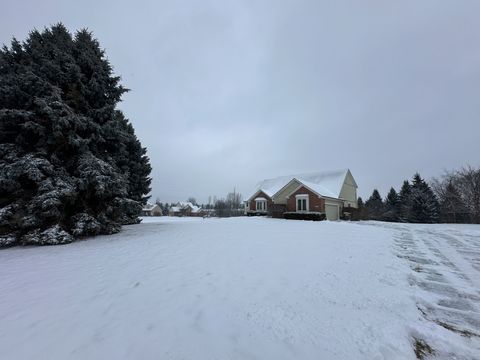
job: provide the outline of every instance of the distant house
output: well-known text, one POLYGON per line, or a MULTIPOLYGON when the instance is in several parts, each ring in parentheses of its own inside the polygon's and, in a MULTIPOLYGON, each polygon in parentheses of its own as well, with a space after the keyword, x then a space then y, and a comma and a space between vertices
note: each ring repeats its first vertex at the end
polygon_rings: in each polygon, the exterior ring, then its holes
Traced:
POLYGON ((286 176, 261 181, 252 194, 245 202, 245 212, 249 215, 269 215, 275 217, 283 217, 285 213, 295 212, 306 213, 316 213, 325 214, 328 220, 338 220, 342 215, 344 208, 357 208, 357 185, 350 171, 350 169, 336 171, 311 173, 286 176))
POLYGON ((142 216, 161 216, 162 214, 162 209, 156 204, 147 203, 142 210, 142 216))
POLYGON ((169 216, 203 216, 204 214, 203 209, 200 207, 191 203, 192 202, 180 202, 170 208, 169 211, 169 216))

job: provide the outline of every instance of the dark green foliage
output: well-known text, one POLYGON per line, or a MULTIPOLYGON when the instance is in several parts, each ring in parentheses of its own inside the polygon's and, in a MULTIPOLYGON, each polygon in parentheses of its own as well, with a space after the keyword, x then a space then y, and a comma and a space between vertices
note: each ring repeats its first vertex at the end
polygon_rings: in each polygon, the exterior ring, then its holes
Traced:
POLYGON ((364 220, 368 219, 368 215, 367 210, 365 207, 365 205, 362 198, 360 197, 359 196, 357 201, 358 209, 358 219, 360 220, 364 220))
POLYGON ((167 204, 169 203, 165 203, 163 209, 163 215, 169 215, 170 206, 174 206, 172 205, 167 204))
POLYGON ((392 187, 389 192, 387 196, 385 201, 384 212, 381 218, 385 221, 395 222, 399 221, 400 215, 400 206, 399 197, 397 193, 393 187, 392 187))
POLYGON ((125 90, 120 84, 120 78, 113 75, 112 68, 99 44, 87 30, 80 30, 73 38, 63 25, 59 24, 40 32, 34 30, 23 44, 13 40, 10 48, 4 47, 0 52, 0 245, 29 244, 50 244, 70 242, 76 237, 117 232, 122 224, 138 222, 138 215, 147 198, 150 182, 150 167, 146 152, 136 137, 132 126, 116 106, 125 90))
POLYGON ((410 212, 411 204, 411 186, 408 180, 405 180, 402 185, 401 189, 398 196, 399 218, 400 221, 407 222, 409 221, 410 212))
POLYGON ((409 222, 422 223, 433 223, 438 222, 439 203, 436 197, 429 185, 424 181, 418 173, 416 173, 413 178, 411 189, 410 201, 409 222))
POLYGON ((367 209, 369 219, 376 220, 381 220, 383 213, 384 209, 384 205, 381 197, 380 194, 377 189, 374 189, 374 190, 372 194, 365 204, 365 208, 367 209))
POLYGON ((358 201, 358 209, 352 212, 352 220, 358 220, 367 219, 389 221, 393 222, 397 221, 419 223, 451 222, 456 223, 480 223, 480 169, 468 166, 456 171, 448 172, 439 179, 433 179, 430 186, 418 173, 413 176, 412 184, 405 180, 398 194, 391 188, 380 211, 379 193, 375 190, 365 206, 368 213, 362 217, 363 202, 360 197, 358 201))
POLYGON ((368 218, 368 213, 362 198, 358 196, 357 203, 357 208, 344 208, 344 211, 349 212, 350 212, 350 220, 356 220, 354 221, 363 220, 367 220, 368 218))
POLYGON ((326 220, 326 214, 322 213, 305 213, 289 212, 285 212, 284 214, 284 218, 287 219, 300 220, 304 220, 319 221, 326 220))

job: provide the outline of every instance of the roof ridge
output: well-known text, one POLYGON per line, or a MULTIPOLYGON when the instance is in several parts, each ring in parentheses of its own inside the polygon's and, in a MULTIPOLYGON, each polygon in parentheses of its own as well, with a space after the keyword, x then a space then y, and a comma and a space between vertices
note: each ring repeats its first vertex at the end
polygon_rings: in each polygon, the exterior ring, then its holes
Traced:
POLYGON ((319 171, 305 172, 295 174, 276 176, 278 177, 269 178, 261 180, 258 184, 259 184, 266 181, 279 179, 282 178, 295 178, 299 176, 311 175, 316 174, 324 174, 343 173, 347 173, 349 170, 349 168, 344 168, 340 169, 323 171, 319 171))
POLYGON ((294 179, 302 183, 307 182, 311 184, 315 184, 323 195, 331 197, 338 197, 341 190, 341 186, 340 181, 345 181, 345 177, 347 176, 349 170, 347 167, 342 169, 303 173, 279 176, 275 178, 265 179, 257 183, 255 193, 261 190, 270 197, 272 197, 276 194, 294 179))

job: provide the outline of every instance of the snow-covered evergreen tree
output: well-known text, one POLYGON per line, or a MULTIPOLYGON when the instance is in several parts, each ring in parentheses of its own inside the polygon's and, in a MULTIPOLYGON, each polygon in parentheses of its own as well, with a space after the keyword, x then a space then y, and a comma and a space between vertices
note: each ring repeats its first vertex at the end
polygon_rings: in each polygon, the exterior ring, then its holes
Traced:
POLYGON ((76 237, 117 232, 122 224, 135 223, 149 191, 151 169, 145 150, 136 137, 130 123, 116 107, 121 97, 127 90, 120 85, 120 78, 113 75, 113 70, 98 42, 89 31, 81 30, 73 37, 61 23, 41 32, 33 30, 25 42, 21 43, 14 39, 9 48, 0 49, 0 246, 19 244, 54 244, 70 242, 76 237))

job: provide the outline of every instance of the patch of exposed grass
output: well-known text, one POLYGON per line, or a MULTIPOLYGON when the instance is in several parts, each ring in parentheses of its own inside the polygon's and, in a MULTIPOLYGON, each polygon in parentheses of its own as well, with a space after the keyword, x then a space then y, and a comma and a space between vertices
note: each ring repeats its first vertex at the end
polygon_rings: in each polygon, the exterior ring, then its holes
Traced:
POLYGON ((417 272, 422 272, 422 268, 418 265, 414 267, 413 270, 417 272))
POLYGON ((436 321, 437 324, 449 330, 459 334, 462 336, 467 337, 480 337, 480 335, 472 332, 468 330, 463 330, 459 329, 452 325, 441 321, 436 321))
POLYGON ((426 359, 426 357, 434 354, 435 353, 431 346, 423 340, 418 338, 413 337, 414 341, 413 347, 414 345, 414 351, 417 358, 417 359, 421 360, 426 359))

